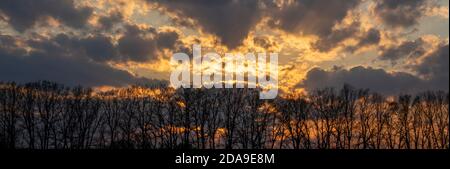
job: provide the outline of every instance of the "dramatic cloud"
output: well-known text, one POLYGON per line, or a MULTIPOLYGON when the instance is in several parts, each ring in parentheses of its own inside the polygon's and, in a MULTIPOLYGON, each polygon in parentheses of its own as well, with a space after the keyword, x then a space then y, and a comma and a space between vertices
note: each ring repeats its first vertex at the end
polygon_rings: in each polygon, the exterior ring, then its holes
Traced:
POLYGON ((157 52, 163 49, 176 50, 181 46, 181 42, 179 42, 179 36, 177 32, 169 31, 163 31, 159 32, 152 28, 140 28, 135 25, 126 25, 126 30, 116 44, 113 41, 111 37, 101 34, 93 34, 86 37, 74 36, 70 36, 66 34, 59 34, 51 38, 52 39, 36 40, 32 39, 28 42, 31 47, 45 51, 46 55, 57 56, 62 56, 76 58, 84 57, 97 62, 126 62, 130 61, 139 62, 144 62, 156 60, 159 56, 157 52))
MULTIPOLYGON (((349 84, 357 88, 366 88, 372 91, 379 92, 385 94, 414 93, 426 90, 436 90, 434 87, 444 81, 434 81, 424 80, 411 74, 400 72, 389 73, 382 69, 376 69, 369 67, 358 66, 350 69, 335 68, 334 70, 328 71, 318 68, 313 69, 308 72, 305 80, 297 86, 303 87, 310 91, 320 88, 330 87, 341 88, 345 84, 349 84)), ((448 73, 447 75, 447 88, 440 88, 448 91, 448 73)))
POLYGON ((45 48, 47 55, 62 56, 70 55, 72 57, 85 57, 93 59, 94 61, 101 62, 115 60, 119 60, 119 55, 117 51, 112 43, 110 38, 102 35, 89 36, 84 38, 75 37, 69 36, 65 34, 60 34, 55 37, 47 41, 40 41, 34 42, 32 39, 30 43, 34 48, 45 48))
POLYGON ((355 46, 361 47, 370 45, 374 45, 379 43, 381 39, 381 35, 379 30, 372 28, 367 31, 364 36, 360 37, 358 44, 355 46))
POLYGON ((103 29, 108 30, 112 28, 115 24, 122 22, 123 18, 124 19, 123 15, 119 12, 116 12, 107 16, 104 16, 99 19, 99 23, 100 23, 103 29))
POLYGON ((156 42, 159 48, 172 49, 176 47, 175 45, 177 44, 180 37, 180 35, 176 32, 172 32, 168 31, 170 32, 160 32, 156 38, 156 42))
MULTIPOLYGON (((70 85, 75 85, 96 86, 101 85, 122 86, 137 83, 151 82, 148 79, 135 77, 126 71, 115 69, 106 64, 95 62, 83 57, 70 57, 57 55, 58 51, 62 52, 65 50, 47 50, 50 48, 41 48, 30 51, 23 49, 23 46, 18 45, 20 40, 10 36, 0 35, 0 76, 2 81, 28 82, 42 80, 48 80, 70 85)), ((39 47, 43 47, 51 43, 43 42, 39 47)), ((35 48, 39 45, 35 44, 35 48)))
POLYGON ((441 44, 439 48, 438 49, 427 56, 426 57, 423 62, 418 65, 412 66, 412 69, 420 75, 425 76, 429 81, 433 82, 431 87, 438 89, 444 90, 448 90, 449 86, 449 47, 448 43, 446 44, 441 44))
POLYGON ((128 58, 133 61, 149 61, 152 57, 156 59, 156 43, 152 37, 146 36, 149 34, 156 34, 156 30, 152 28, 148 28, 142 29, 136 26, 131 26, 131 25, 127 27, 127 31, 123 37, 119 39, 118 44, 118 48, 120 52, 123 56, 128 58))
POLYGON ((38 0, 40 1, 32 0, 2 0, 0 3, 0 12, 4 13, 8 18, 8 22, 18 31, 22 32, 30 28, 36 24, 40 19, 44 19, 46 17, 51 17, 71 27, 78 28, 84 27, 88 19, 92 13, 92 9, 87 7, 76 8, 73 0, 38 0))
POLYGON ((320 39, 316 42, 311 45, 316 49, 321 52, 327 52, 341 46, 345 48, 344 52, 348 52, 353 53, 359 49, 367 46, 376 45, 380 42, 381 38, 380 31, 374 28, 372 28, 366 31, 361 30, 361 26, 359 22, 355 22, 347 26, 339 29, 335 29, 327 36, 320 39), (351 45, 347 44, 346 46, 341 43, 350 39, 356 41, 356 44, 351 45))
POLYGON ((310 34, 325 37, 331 35, 333 26, 340 21, 347 15, 348 11, 354 8, 359 4, 360 0, 348 0, 344 1, 338 0, 310 0, 288 1, 261 1, 255 0, 237 1, 219 0, 215 1, 203 0, 164 1, 158 0, 149 0, 147 1, 156 4, 165 12, 175 14, 176 18, 174 18, 175 22, 187 26, 196 27, 187 21, 185 16, 191 19, 206 32, 216 35, 221 41, 225 45, 230 48, 234 48, 242 44, 242 42, 261 20, 264 16, 269 18, 269 26, 275 27, 287 32, 298 34, 310 34))
POLYGON ((372 28, 371 28, 361 36, 356 37, 356 39, 358 42, 354 45, 350 45, 345 47, 345 51, 352 53, 353 53, 356 51, 357 51, 362 48, 375 45, 378 45, 381 40, 381 34, 379 30, 372 28))
POLYGON ((83 58, 92 60, 98 62, 115 61, 119 61, 121 58, 115 46, 112 42, 111 38, 99 34, 97 35, 91 35, 87 37, 80 37, 70 36, 66 34, 59 34, 49 39, 44 38, 27 40, 27 44, 32 48, 36 50, 43 52, 47 55, 57 57, 83 58))
POLYGON ((280 53, 280 68, 298 67, 292 70, 284 69, 286 79, 280 79, 280 89, 285 88, 303 90, 294 86, 303 79, 301 86, 309 90, 331 85, 337 87, 347 82, 357 87, 365 87, 385 93, 416 91, 426 89, 448 89, 448 36, 444 30, 433 24, 443 19, 439 16, 448 17, 448 4, 442 0, 382 0, 378 1, 368 0, 147 0, 137 1, 115 0, 39 0, 0 0, 0 81, 11 80, 22 82, 41 80, 50 80, 70 84, 95 85, 117 85, 128 84, 143 80, 137 76, 164 78, 171 69, 168 58, 174 53, 179 52, 192 53, 192 43, 201 44, 206 51, 229 52, 270 52, 275 51, 280 53), (327 66, 337 64, 345 67, 356 65, 373 66, 392 62, 390 70, 398 72, 394 73, 369 67, 357 67, 350 69, 336 69, 329 71, 318 68, 310 70, 314 65, 327 66), (412 28, 400 33, 405 28, 412 28))
POLYGON ((427 7, 430 1, 428 0, 381 0, 377 1, 374 10, 375 15, 385 24, 394 27, 407 27, 412 26, 417 24, 419 19, 426 14, 427 7))
POLYGON ((328 36, 332 33, 332 29, 335 24, 339 22, 347 15, 348 11, 352 10, 359 4, 360 0, 344 0, 346 1, 338 0, 300 0, 296 1, 284 1, 281 3, 279 8, 273 11, 274 13, 270 24, 288 32, 294 33, 309 34, 317 35, 320 37, 324 37, 328 36))
POLYGON ((424 47, 425 43, 421 38, 418 38, 418 39, 410 41, 405 41, 400 44, 395 46, 385 47, 381 47, 381 54, 379 58, 379 59, 384 60, 390 61, 394 64, 396 64, 396 61, 400 59, 407 58, 415 58, 423 55, 426 51, 424 47))
POLYGON ((324 52, 334 48, 341 42, 347 39, 354 37, 356 37, 359 30, 360 24, 358 23, 354 23, 349 26, 341 29, 338 29, 334 30, 326 36, 320 39, 313 46, 320 51, 324 52))
POLYGON ((167 12, 175 13, 179 17, 177 22, 180 23, 185 24, 186 17, 193 19, 204 31, 216 35, 221 41, 225 45, 230 48, 234 48, 242 44, 242 42, 247 36, 250 31, 260 20, 262 16, 262 13, 260 1, 254 0, 237 1, 223 0, 185 0, 181 1, 167 0, 169 1, 161 0, 147 0, 152 3, 155 3, 167 12))
POLYGON ((126 33, 118 41, 118 49, 122 57, 126 60, 141 62, 157 59, 158 55, 157 52, 165 49, 169 49, 174 51, 178 51, 183 46, 179 40, 180 36, 177 32, 169 30, 159 32, 153 28, 142 28, 135 25, 126 25, 126 33))

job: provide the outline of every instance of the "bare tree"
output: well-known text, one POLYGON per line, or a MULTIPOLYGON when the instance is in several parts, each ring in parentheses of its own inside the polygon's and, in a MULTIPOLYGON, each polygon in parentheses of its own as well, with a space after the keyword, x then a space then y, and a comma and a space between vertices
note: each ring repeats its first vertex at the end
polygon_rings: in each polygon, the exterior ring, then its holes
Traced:
POLYGON ((441 91, 429 91, 413 95, 386 96, 363 89, 356 89, 346 84, 339 91, 332 88, 319 89, 306 95, 288 94, 273 100, 259 100, 258 95, 259 89, 173 89, 165 85, 144 86, 139 85, 102 92, 82 87, 68 87, 48 81, 43 81, 22 85, 11 83, 0 83, 0 148, 58 149, 123 148, 130 149, 134 148, 145 149, 167 148, 232 149, 238 148, 251 149, 273 148, 292 149, 410 149, 442 149, 449 148, 449 115, 448 110, 449 94, 441 91))

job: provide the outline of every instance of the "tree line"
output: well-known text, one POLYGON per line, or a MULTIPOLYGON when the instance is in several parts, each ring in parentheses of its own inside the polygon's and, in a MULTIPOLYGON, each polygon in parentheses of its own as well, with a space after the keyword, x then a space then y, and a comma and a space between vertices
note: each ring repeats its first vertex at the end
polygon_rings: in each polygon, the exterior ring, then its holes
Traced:
POLYGON ((197 149, 449 149, 449 93, 441 91, 428 91, 413 95, 405 94, 394 96, 386 96, 364 89, 357 89, 345 84, 341 89, 325 88, 316 90, 305 95, 286 94, 273 100, 259 100, 257 89, 173 89, 164 84, 132 86, 131 87, 101 91, 83 87, 68 87, 48 81, 42 81, 26 84, 0 83, 0 148, 15 149, 170 149, 188 148, 197 149))

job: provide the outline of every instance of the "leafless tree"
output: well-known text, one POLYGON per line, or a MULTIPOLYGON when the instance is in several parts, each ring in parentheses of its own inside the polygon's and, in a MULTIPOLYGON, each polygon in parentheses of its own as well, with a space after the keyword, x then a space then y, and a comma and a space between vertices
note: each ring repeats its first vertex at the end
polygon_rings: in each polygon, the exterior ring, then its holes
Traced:
POLYGON ((274 100, 259 100, 258 95, 259 89, 182 89, 173 89, 165 85, 138 85, 106 91, 95 91, 89 88, 79 87, 68 87, 52 82, 43 81, 21 85, 10 83, 0 83, 0 148, 58 149, 123 148, 153 149, 164 148, 233 149, 237 148, 250 149, 276 148, 289 149, 444 149, 449 148, 449 114, 448 110, 449 94, 441 91, 429 91, 413 95, 386 96, 363 89, 356 89, 346 84, 339 90, 328 88, 318 89, 306 95, 284 94, 274 100))

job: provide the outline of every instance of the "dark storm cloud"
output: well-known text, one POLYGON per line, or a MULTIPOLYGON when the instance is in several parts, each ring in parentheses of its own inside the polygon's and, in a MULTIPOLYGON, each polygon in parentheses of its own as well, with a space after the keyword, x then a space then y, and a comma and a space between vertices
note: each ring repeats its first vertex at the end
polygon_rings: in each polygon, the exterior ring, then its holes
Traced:
POLYGON ((71 49, 70 53, 75 54, 79 52, 92 59, 100 62, 112 60, 116 60, 119 56, 112 43, 110 38, 102 35, 92 36, 80 39, 76 38, 71 38, 64 35, 60 35, 54 40, 63 46, 60 47, 67 47, 71 49))
POLYGON ((338 0, 312 0, 284 1, 280 4, 276 4, 275 2, 266 0, 247 0, 243 1, 225 0, 188 0, 178 1, 170 0, 166 1, 158 0, 147 0, 148 2, 157 4, 166 12, 174 13, 178 16, 174 21, 185 26, 196 26, 187 24, 186 17, 192 18, 204 31, 216 35, 221 41, 225 45, 230 48, 234 48, 242 44, 242 42, 248 35, 248 34, 261 20, 265 16, 269 17, 269 26, 275 27, 287 32, 298 34, 310 34, 325 37, 331 34, 333 26, 340 21, 346 16, 348 11, 354 8, 359 4, 360 0, 348 0, 344 1, 338 0))
POLYGON ((8 22, 18 31, 22 32, 30 28, 34 25, 41 19, 45 17, 50 17, 54 18, 68 26, 76 28, 80 28, 84 26, 92 13, 92 9, 87 7, 77 8, 74 5, 74 0, 38 0, 40 1, 32 0, 0 0, 0 11, 4 14, 9 18, 8 22))
POLYGON ((336 47, 341 42, 345 40, 356 36, 359 31, 359 27, 360 25, 359 23, 355 23, 347 27, 340 29, 334 30, 328 35, 327 36, 320 39, 315 43, 313 45, 314 48, 322 52, 328 51, 336 47))
POLYGON ((183 45, 179 40, 179 36, 176 32, 168 30, 164 31, 157 31, 152 28, 143 28, 133 25, 126 25, 123 31, 117 31, 121 34, 121 38, 115 44, 111 38, 100 33, 93 33, 87 36, 75 36, 68 33, 62 33, 50 38, 38 35, 28 38, 16 36, 0 35, 0 81, 6 81, 27 82, 41 80, 48 80, 70 85, 82 85, 89 86, 108 85, 119 86, 137 83, 152 83, 153 80, 137 77, 126 71, 117 69, 109 65, 108 62, 119 63, 125 63, 129 61, 150 61, 157 58, 156 52, 163 49, 173 50, 171 51, 183 50, 183 45))
POLYGON ((372 28, 367 31, 361 30, 360 26, 361 26, 359 22, 355 22, 349 26, 338 29, 335 29, 327 36, 320 39, 316 42, 312 44, 314 48, 321 52, 327 52, 337 47, 342 46, 341 43, 342 42, 349 39, 353 39, 358 42, 353 45, 348 45, 345 47, 345 51, 352 53, 363 47, 369 46, 371 45, 375 45, 379 43, 381 39, 380 31, 374 28, 372 28))
POLYGON ((151 82, 148 79, 135 77, 131 74, 125 71, 113 68, 106 64, 93 61, 83 57, 75 57, 60 55, 57 54, 64 51, 63 49, 57 50, 51 50, 50 42, 43 42, 40 46, 35 43, 35 47, 41 47, 31 51, 26 51, 23 46, 15 45, 20 40, 6 35, 0 35, 0 65, 0 81, 6 81, 27 82, 41 80, 48 80, 70 85, 80 85, 78 84, 89 86, 106 85, 121 86, 129 84, 151 82))
POLYGON ((27 40, 30 47, 38 49, 45 52, 46 55, 78 58, 83 57, 98 62, 106 62, 110 61, 115 62, 125 62, 129 61, 142 62, 151 61, 158 58, 157 52, 162 49, 177 50, 181 44, 178 33, 171 31, 158 32, 152 28, 140 28, 134 25, 127 25, 123 34, 116 45, 110 37, 102 34, 93 34, 86 37, 72 36, 65 34, 59 34, 49 39, 27 40))
POLYGON ((175 46, 178 42, 179 38, 180 38, 178 33, 176 32, 160 32, 156 38, 156 42, 158 46, 158 47, 167 49, 171 49, 175 48, 175 46))
POLYGON ((317 35, 320 37, 324 37, 328 36, 332 33, 332 29, 335 24, 339 22, 347 15, 348 11, 352 10, 359 4, 360 0, 344 0, 346 1, 338 0, 300 0, 280 6, 282 7, 273 11, 273 16, 271 21, 272 25, 288 32, 297 33, 317 35))
POLYGON ((126 25, 125 28, 126 30, 124 34, 118 41, 118 45, 117 47, 122 57, 128 60, 141 62, 142 61, 146 61, 153 60, 158 58, 157 52, 163 49, 168 49, 172 51, 178 51, 182 49, 179 49, 184 47, 180 40, 180 36, 177 32, 173 31, 162 31, 158 32, 153 28, 141 28, 135 25, 126 25))
POLYGON ((108 30, 112 28, 115 24, 121 23, 123 19, 124 19, 122 14, 119 12, 115 12, 115 13, 105 16, 104 16, 99 19, 99 23, 100 23, 103 29, 108 30))
POLYGON ((20 41, 12 36, 6 35, 1 35, 0 33, 0 57, 3 57, 3 55, 7 55, 5 54, 19 56, 26 55, 27 51, 18 45, 20 42, 20 41))
POLYGON ((436 89, 447 90, 448 90, 449 86, 449 47, 448 43, 446 44, 441 44, 439 48, 435 51, 428 55, 426 57, 423 62, 418 65, 412 66, 411 68, 420 75, 425 76, 429 81, 433 82, 433 84, 436 89))
POLYGON ((115 60, 119 57, 117 51, 112 43, 110 38, 109 37, 101 36, 91 36, 84 39, 80 40, 80 44, 86 53, 86 55, 95 60, 96 61, 102 61, 115 60))
POLYGON ((384 60, 391 61, 391 63, 396 64, 396 63, 399 59, 410 58, 415 58, 423 55, 426 51, 425 47, 424 46, 426 43, 420 38, 418 38, 418 39, 410 41, 406 41, 396 46, 388 47, 382 47, 380 48, 381 52, 379 59, 384 60))
POLYGON ((45 55, 56 56, 54 57, 60 56, 78 58, 82 57, 89 58, 93 60, 98 62, 113 61, 118 61, 120 58, 119 54, 116 49, 110 38, 102 35, 93 35, 86 37, 75 37, 64 34, 59 34, 54 37, 49 39, 39 40, 28 40, 28 44, 33 48, 38 49, 43 52, 45 52, 45 55))
MULTIPOLYGON (((360 66, 349 69, 336 68, 330 71, 327 71, 319 68, 315 68, 309 71, 303 83, 299 84, 299 87, 304 87, 310 91, 318 88, 331 87, 340 88, 345 84, 349 84, 358 88, 367 88, 373 91, 387 94, 410 93, 414 93, 426 90, 441 90, 448 91, 449 81, 449 49, 448 42, 444 42, 434 51, 429 54, 425 55, 425 42, 420 38, 414 41, 407 41, 391 48, 383 49, 380 59, 392 61, 394 62, 400 59, 416 59, 420 56, 426 57, 422 62, 416 65, 407 65, 404 67, 416 73, 414 75, 409 73, 399 72, 393 73, 389 73, 382 69, 367 68, 360 66)), ((377 39, 375 35, 370 35, 374 37, 367 39, 377 39)), ((374 40, 367 40, 370 42, 374 40)))
POLYGON ((302 84, 299 84, 299 87, 305 87, 309 92, 318 88, 332 87, 341 88, 345 84, 349 84, 357 88, 366 88, 372 91, 379 92, 385 94, 412 93, 418 92, 429 89, 435 89, 433 87, 435 82, 423 80, 411 74, 399 72, 395 73, 389 73, 382 69, 376 69, 369 67, 367 68, 360 66, 348 70, 346 69, 338 68, 331 71, 327 71, 319 68, 314 68, 308 72, 306 78, 302 84))
POLYGON ((356 38, 358 41, 356 45, 351 45, 346 47, 346 51, 352 53, 363 47, 371 46, 372 45, 378 45, 381 39, 381 34, 379 30, 372 28, 371 28, 361 36, 356 38))
POLYGON ((142 29, 134 25, 127 25, 126 32, 123 37, 120 38, 118 42, 118 49, 122 55, 130 60, 135 61, 147 61, 153 58, 157 58, 155 53, 157 49, 156 47, 156 43, 152 36, 157 32, 152 28, 142 29))
POLYGON ((232 0, 184 0, 180 1, 172 0, 149 0, 147 2, 156 3, 166 11, 174 13, 179 17, 177 21, 179 23, 185 23, 184 20, 188 17, 194 19, 204 31, 216 35, 221 41, 225 45, 230 48, 234 48, 242 44, 242 42, 247 36, 249 32, 260 20, 262 16, 261 1, 255 0, 236 1, 232 0))
POLYGON ((380 31, 376 29, 373 28, 366 32, 365 36, 361 37, 359 42, 357 46, 365 46, 369 45, 378 44, 380 42, 381 38, 380 31))
POLYGON ((407 27, 415 25, 418 23, 418 19, 424 15, 426 8, 430 1, 424 0, 380 0, 376 1, 376 5, 374 9, 374 13, 379 17, 384 24, 394 27, 407 27))

